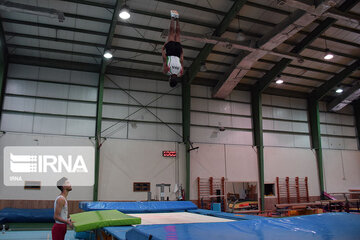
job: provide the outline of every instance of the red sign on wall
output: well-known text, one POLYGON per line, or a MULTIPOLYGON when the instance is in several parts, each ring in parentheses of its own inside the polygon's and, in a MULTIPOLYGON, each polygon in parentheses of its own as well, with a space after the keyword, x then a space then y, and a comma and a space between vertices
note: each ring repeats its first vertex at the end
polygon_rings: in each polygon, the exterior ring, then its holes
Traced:
POLYGON ((176 151, 163 151, 162 154, 163 157, 176 157, 176 151))

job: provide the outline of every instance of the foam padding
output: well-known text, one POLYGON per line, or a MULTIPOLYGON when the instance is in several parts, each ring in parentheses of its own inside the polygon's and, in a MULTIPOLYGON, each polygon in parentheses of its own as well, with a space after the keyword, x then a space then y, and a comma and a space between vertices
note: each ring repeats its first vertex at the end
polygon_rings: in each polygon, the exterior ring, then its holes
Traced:
POLYGON ((79 213, 70 215, 71 219, 74 223, 73 223, 75 231, 79 232, 92 230, 104 227, 115 226, 125 226, 137 224, 141 224, 141 218, 129 216, 116 210, 105 210, 103 211, 95 211, 79 213))
POLYGON ((126 233, 126 240, 143 240, 147 239, 158 240, 174 239, 181 240, 210 240, 214 239, 229 240, 237 239, 248 240, 289 240, 319 239, 344 240, 348 240, 359 239, 360 233, 360 215, 345 213, 327 213, 325 214, 312 215, 283 218, 266 218, 250 220, 230 222, 212 223, 176 224, 154 225, 140 225, 133 228, 126 233))
POLYGON ((31 209, 9 208, 5 208, 1 210, 0 211, 0 224, 7 223, 49 223, 54 222, 54 211, 51 207, 51 209, 31 209))
POLYGON ((171 212, 175 212, 198 209, 196 205, 190 201, 152 201, 148 202, 79 202, 79 208, 85 211, 108 210, 117 210, 123 213, 154 213, 171 212))

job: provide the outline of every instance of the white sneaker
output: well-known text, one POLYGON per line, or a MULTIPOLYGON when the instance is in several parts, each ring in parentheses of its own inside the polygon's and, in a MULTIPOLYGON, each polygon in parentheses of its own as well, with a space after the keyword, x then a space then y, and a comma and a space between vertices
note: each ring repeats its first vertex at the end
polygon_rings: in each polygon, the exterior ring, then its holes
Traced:
POLYGON ((175 10, 171 10, 170 12, 171 18, 179 18, 179 13, 175 10))

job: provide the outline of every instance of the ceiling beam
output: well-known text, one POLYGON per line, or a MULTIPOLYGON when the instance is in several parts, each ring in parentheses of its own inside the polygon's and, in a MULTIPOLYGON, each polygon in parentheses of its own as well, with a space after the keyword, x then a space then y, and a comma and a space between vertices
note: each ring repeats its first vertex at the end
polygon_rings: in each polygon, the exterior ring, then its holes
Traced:
POLYGON ((322 99, 328 92, 339 84, 353 72, 359 68, 360 66, 360 59, 358 59, 346 68, 334 76, 319 87, 311 92, 310 96, 310 100, 314 101, 318 101, 322 99))
MULTIPOLYGON (((320 16, 314 14, 310 14, 302 10, 296 10, 284 20, 280 23, 272 30, 266 34, 261 38, 257 42, 258 50, 250 53, 251 54, 244 53, 240 54, 238 58, 235 61, 232 68, 225 74, 224 78, 220 80, 218 84, 214 90, 213 96, 217 98, 226 98, 235 87, 246 74, 254 63, 267 54, 268 53, 262 49, 272 50, 304 28, 320 16)), ((331 7, 326 5, 328 1, 324 1, 314 10, 318 13, 322 13, 331 7)))
MULTIPOLYGON (((290 51, 295 54, 299 54, 323 33, 334 23, 336 22, 336 19, 331 18, 327 18, 323 21, 309 34, 297 45, 290 51)), ((258 83, 254 86, 254 90, 260 93, 264 91, 279 74, 291 63, 291 59, 281 59, 269 72, 264 75, 258 83)), ((348 11, 357 4, 360 0, 348 0, 342 4, 339 8, 342 11, 348 11)))
MULTIPOLYGON (((214 45, 210 44, 205 44, 205 45, 201 50, 194 61, 193 61, 186 74, 187 78, 187 82, 190 84, 195 78, 200 69, 200 67, 203 61, 205 61, 214 48, 214 45)), ((238 0, 234 2, 232 6, 228 12, 224 17, 221 22, 215 30, 212 35, 212 36, 221 37, 221 36, 226 30, 234 18, 238 14, 240 10, 243 6, 245 4, 246 0, 238 0)))
POLYGON ((360 94, 360 83, 358 80, 352 87, 348 89, 339 96, 333 100, 329 103, 327 103, 327 110, 330 111, 338 111, 350 104, 355 100, 359 98, 360 94))

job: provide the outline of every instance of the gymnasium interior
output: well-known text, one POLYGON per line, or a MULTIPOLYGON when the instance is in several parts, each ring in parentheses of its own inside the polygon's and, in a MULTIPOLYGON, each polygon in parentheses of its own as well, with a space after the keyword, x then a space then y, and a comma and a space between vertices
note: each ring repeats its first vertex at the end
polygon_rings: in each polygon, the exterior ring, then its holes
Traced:
MULTIPOLYGON (((77 167, 89 166, 83 172, 69 173, 72 190, 67 197, 67 209, 74 226, 68 226, 65 239, 105 240, 226 239, 360 239, 360 0, 0 0, 0 229, 0 239, 51 239, 54 222, 54 201, 60 193, 55 183, 64 173, 53 168, 53 172, 40 171, 40 150, 43 157, 56 155, 55 160, 65 163, 59 152, 87 151, 87 157, 76 159, 77 167), (162 49, 170 33, 171 9, 179 13, 184 72, 174 88, 169 85, 169 76, 163 73, 162 49), (32 166, 34 155, 39 166, 20 173, 20 166, 32 166)), ((64 164, 62 170, 70 169, 64 164)))

